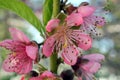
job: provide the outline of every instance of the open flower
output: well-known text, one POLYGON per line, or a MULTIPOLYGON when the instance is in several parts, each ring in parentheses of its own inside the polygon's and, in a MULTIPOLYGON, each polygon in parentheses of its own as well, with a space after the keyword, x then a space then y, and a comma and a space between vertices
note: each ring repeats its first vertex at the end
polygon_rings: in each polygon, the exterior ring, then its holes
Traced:
POLYGON ((40 75, 37 77, 33 77, 29 79, 31 80, 59 80, 55 77, 54 73, 53 75, 50 71, 46 71, 44 72, 40 75))
MULTIPOLYGON (((99 27, 103 26, 105 24, 105 20, 104 17, 103 17, 99 15, 97 16, 95 7, 87 5, 85 6, 81 6, 79 7, 68 16, 68 17, 72 15, 75 15, 76 19, 78 15, 79 16, 82 16, 83 20, 83 22, 80 27, 80 28, 82 31, 87 33, 91 35, 92 36, 99 36, 100 34, 98 30, 96 29, 99 27)), ((78 22, 77 18, 75 22, 78 22)), ((71 19, 74 18, 73 16, 71 19)))
POLYGON ((87 80, 93 80, 94 75, 93 74, 97 72, 101 67, 101 64, 100 63, 103 59, 104 61, 104 56, 101 54, 89 54, 87 55, 83 55, 85 56, 78 57, 77 62, 76 64, 72 66, 72 67, 79 79, 77 80, 82 80, 82 78, 85 78, 87 80))
POLYGON ((46 40, 43 46, 43 54, 48 57, 51 56, 52 52, 54 51, 59 53, 60 51, 62 55, 62 57, 64 60, 64 62, 70 65, 74 65, 76 62, 78 55, 79 51, 78 47, 84 50, 89 50, 87 49, 91 48, 92 41, 90 37, 86 34, 82 33, 81 30, 72 29, 72 26, 76 25, 75 24, 79 25, 83 22, 81 17, 79 16, 78 22, 74 22, 74 20, 70 18, 75 16, 73 15, 71 16, 68 18, 68 16, 66 20, 65 18, 65 22, 62 24, 61 24, 59 19, 53 19, 49 21, 46 27, 46 30, 49 32, 53 31, 53 33, 50 37, 49 36, 46 40))
POLYGON ((38 47, 35 43, 30 41, 26 35, 24 35, 24 33, 20 31, 15 28, 9 28, 10 33, 13 39, 14 40, 5 40, 1 42, 0 41, 0 46, 5 48, 11 51, 11 52, 8 56, 3 63, 3 69, 9 72, 16 72, 20 74, 24 74, 30 72, 32 68, 33 62, 36 58, 37 53, 38 51, 38 47))

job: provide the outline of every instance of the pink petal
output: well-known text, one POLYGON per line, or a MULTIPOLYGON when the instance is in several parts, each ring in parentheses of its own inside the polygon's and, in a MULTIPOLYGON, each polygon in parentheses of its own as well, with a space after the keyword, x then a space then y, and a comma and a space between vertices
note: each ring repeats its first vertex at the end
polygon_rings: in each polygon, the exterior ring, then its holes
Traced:
POLYGON ((79 30, 74 30, 72 34, 74 36, 72 36, 74 39, 78 41, 78 45, 81 49, 85 50, 89 50, 87 49, 91 48, 92 44, 92 38, 86 34, 81 33, 79 30))
POLYGON ((21 68, 22 64, 21 62, 23 61, 20 61, 21 55, 20 53, 20 56, 18 52, 18 54, 16 53, 12 53, 9 55, 8 56, 3 63, 3 65, 2 66, 5 71, 10 72, 19 72, 21 68))
POLYGON ((68 27, 69 26, 78 26, 83 23, 83 19, 80 13, 73 13, 69 15, 69 17, 68 15, 66 19, 68 27))
POLYGON ((0 46, 15 52, 19 52, 24 51, 25 44, 22 43, 18 41, 12 40, 5 40, 1 42, 0 41, 0 46))
POLYGON ((86 71, 86 72, 95 73, 99 70, 101 66, 100 63, 96 62, 92 62, 90 61, 86 64, 81 65, 82 69, 86 71))
POLYGON ((33 77, 31 78, 29 79, 31 80, 43 80, 39 77, 33 77))
POLYGON ((17 73, 21 74, 25 74, 28 73, 32 70, 32 66, 33 64, 31 59, 29 59, 22 63, 23 65, 21 67, 19 72, 17 73))
POLYGON ((12 40, 5 40, 1 42, 0 41, 0 46, 5 48, 8 49, 12 50, 16 47, 15 46, 11 44, 14 44, 14 41, 12 40))
POLYGON ((21 31, 15 28, 9 28, 9 31, 13 39, 16 40, 23 42, 29 43, 30 41, 28 37, 21 31))
POLYGON ((93 80, 94 75, 93 74, 88 72, 84 72, 84 75, 83 75, 85 78, 85 80, 93 80))
POLYGON ((91 23, 87 25, 82 25, 81 28, 81 30, 85 31, 87 33, 91 36, 98 37, 100 36, 100 32, 98 31, 98 27, 97 29, 95 25, 90 25, 93 23, 91 23))
POLYGON ((50 20, 47 24, 46 29, 49 33, 50 32, 57 27, 58 27, 60 20, 58 19, 54 19, 50 20))
POLYGON ((82 77, 79 77, 78 80, 82 80, 82 77))
POLYGON ((42 73, 41 77, 54 77, 54 76, 50 71, 46 71, 42 73))
POLYGON ((38 47, 36 46, 29 45, 31 46, 26 46, 26 52, 29 57, 34 60, 36 59, 36 56, 38 52, 38 47))
POLYGON ((78 8, 78 12, 84 17, 86 17, 92 15, 94 13, 95 9, 93 6, 81 6, 78 8))
POLYGON ((13 72, 14 70, 13 66, 15 66, 12 64, 15 64, 11 61, 14 60, 15 60, 12 54, 8 55, 8 56, 3 63, 2 67, 5 71, 9 72, 13 72))
POLYGON ((90 49, 92 45, 92 41, 91 37, 90 37, 87 35, 81 34, 81 40, 78 45, 78 46, 84 50, 86 50, 90 49))
POLYGON ((25 80, 25 76, 22 76, 20 80, 25 80))
POLYGON ((64 59, 64 62, 70 65, 74 65, 76 63, 78 54, 77 48, 73 46, 67 46, 69 47, 65 48, 62 54, 62 58, 64 59))
POLYGON ((32 69, 32 60, 29 58, 23 53, 13 53, 9 55, 8 56, 3 63, 3 65, 2 66, 5 71, 12 72, 16 72, 20 74, 25 74, 31 71, 32 69))
POLYGON ((100 61, 105 59, 104 55, 100 54, 87 54, 89 55, 84 55, 83 58, 86 59, 90 60, 91 61, 95 61, 100 62, 102 62, 100 61))
POLYGON ((48 38, 45 42, 43 46, 43 54, 47 57, 51 56, 52 53, 54 49, 54 46, 55 40, 52 36, 48 38))
POLYGON ((96 26, 100 26, 100 27, 105 25, 106 21, 105 21, 104 17, 98 16, 94 16, 95 18, 94 17, 95 24, 96 26))

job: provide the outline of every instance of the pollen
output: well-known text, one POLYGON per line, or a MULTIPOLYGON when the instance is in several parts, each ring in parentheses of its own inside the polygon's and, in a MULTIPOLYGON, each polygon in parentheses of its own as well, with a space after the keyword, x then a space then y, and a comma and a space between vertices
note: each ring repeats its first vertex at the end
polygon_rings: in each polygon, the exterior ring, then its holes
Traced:
POLYGON ((63 46, 63 48, 65 48, 69 45, 68 44, 66 37, 65 38, 65 42, 63 46))
POLYGON ((102 26, 97 26, 97 28, 102 28, 102 26))
POLYGON ((66 48, 67 46, 67 42, 65 42, 65 45, 64 43, 63 48, 66 48))
POLYGON ((13 52, 13 56, 16 56, 16 54, 17 53, 13 52))

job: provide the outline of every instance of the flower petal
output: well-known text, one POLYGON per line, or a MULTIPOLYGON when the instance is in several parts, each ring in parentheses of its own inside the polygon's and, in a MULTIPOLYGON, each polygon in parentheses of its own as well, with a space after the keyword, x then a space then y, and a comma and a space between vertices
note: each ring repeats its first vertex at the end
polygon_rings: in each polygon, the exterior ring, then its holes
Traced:
POLYGON ((47 24, 46 29, 49 33, 50 32, 57 27, 58 27, 60 20, 58 19, 51 19, 47 24))
POLYGON ((86 59, 90 60, 91 61, 95 61, 100 62, 102 62, 100 61, 105 59, 104 55, 100 54, 87 54, 89 55, 84 55, 83 58, 86 59))
POLYGON ((13 53, 9 55, 8 55, 7 59, 4 60, 6 61, 4 61, 2 66, 5 71, 12 72, 16 72, 20 74, 25 74, 31 71, 32 69, 32 59, 28 58, 25 54, 26 53, 13 53))
POLYGON ((42 73, 41 77, 49 77, 47 78, 52 77, 50 78, 54 77, 55 77, 50 71, 46 71, 42 73))
POLYGON ((32 59, 29 59, 21 63, 23 64, 21 67, 19 72, 17 73, 21 74, 24 74, 29 73, 32 69, 32 64, 33 66, 32 59))
POLYGON ((21 31, 15 28, 9 28, 9 31, 13 39, 16 40, 23 42, 29 43, 30 41, 28 37, 21 31))
POLYGON ((81 49, 85 50, 89 50, 87 49, 91 48, 92 44, 92 38, 86 34, 80 32, 80 30, 75 30, 71 33, 73 38, 78 41, 78 45, 81 49))
POLYGON ((82 77, 78 77, 78 80, 82 80, 82 77))
POLYGON ((93 74, 88 72, 84 72, 83 76, 85 79, 86 80, 93 80, 94 76, 93 74))
POLYGON ((92 45, 92 39, 87 35, 81 34, 81 39, 78 44, 78 45, 81 49, 86 50, 90 49, 92 45))
POLYGON ((0 46, 15 52, 20 52, 24 51, 24 46, 26 45, 18 41, 12 40, 5 40, 1 42, 0 41, 0 46))
POLYGON ((22 76, 20 80, 25 80, 25 76, 22 76))
POLYGON ((55 40, 52 36, 48 38, 45 42, 43 46, 43 50, 42 50, 44 55, 47 57, 51 56, 52 53, 54 49, 54 46, 55 40))
POLYGON ((56 80, 54 75, 49 71, 46 71, 44 72, 40 75, 37 77, 33 77, 29 79, 31 80, 44 80, 45 79, 56 80))
POLYGON ((99 70, 101 66, 100 63, 92 61, 89 61, 88 63, 81 65, 81 68, 87 72, 94 73, 95 73, 99 70))
POLYGON ((81 6, 78 8, 78 12, 84 17, 86 17, 92 15, 94 13, 95 9, 93 6, 81 6))
POLYGON ((14 70, 14 68, 13 68, 15 64, 14 65, 15 60, 14 56, 12 54, 8 55, 8 56, 3 63, 2 67, 5 71, 9 72, 13 72, 14 70), (13 61, 14 59, 14 63, 13 61))
POLYGON ((33 77, 29 79, 32 80, 44 80, 39 77, 33 77))
POLYGON ((100 27, 104 26, 106 22, 104 18, 105 17, 98 16, 94 16, 94 22, 95 20, 94 24, 99 27, 100 27))
POLYGON ((65 63, 69 64, 70 65, 74 65, 76 63, 78 55, 78 51, 76 47, 74 46, 67 46, 69 47, 65 48, 62 54, 62 58, 64 59, 65 63))
POLYGON ((68 27, 69 26, 78 26, 83 23, 83 21, 82 17, 80 13, 73 13, 69 15, 69 17, 68 15, 66 19, 68 27))
POLYGON ((38 47, 36 46, 29 45, 31 46, 26 46, 26 52, 29 57, 34 60, 36 59, 36 56, 38 52, 38 47))
POLYGON ((81 26, 81 30, 85 31, 87 33, 91 36, 95 37, 99 37, 101 34, 98 29, 97 27, 96 29, 96 26, 90 24, 88 25, 83 25, 81 26))

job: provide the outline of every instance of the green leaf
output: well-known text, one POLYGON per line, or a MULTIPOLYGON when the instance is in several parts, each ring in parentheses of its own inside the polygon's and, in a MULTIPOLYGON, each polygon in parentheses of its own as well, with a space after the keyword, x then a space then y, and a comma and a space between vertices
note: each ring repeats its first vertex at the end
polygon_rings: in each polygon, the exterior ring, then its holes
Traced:
POLYGON ((45 0, 43 8, 43 22, 45 26, 49 20, 50 20, 52 16, 53 6, 53 0, 45 0))
POLYGON ((39 30, 37 31, 41 31, 40 32, 43 37, 44 33, 44 28, 41 23, 39 19, 35 16, 31 9, 24 3, 22 1, 16 0, 0 0, 0 6, 1 8, 10 10, 18 15, 26 20, 30 23, 35 27, 37 27, 35 28, 39 30))

